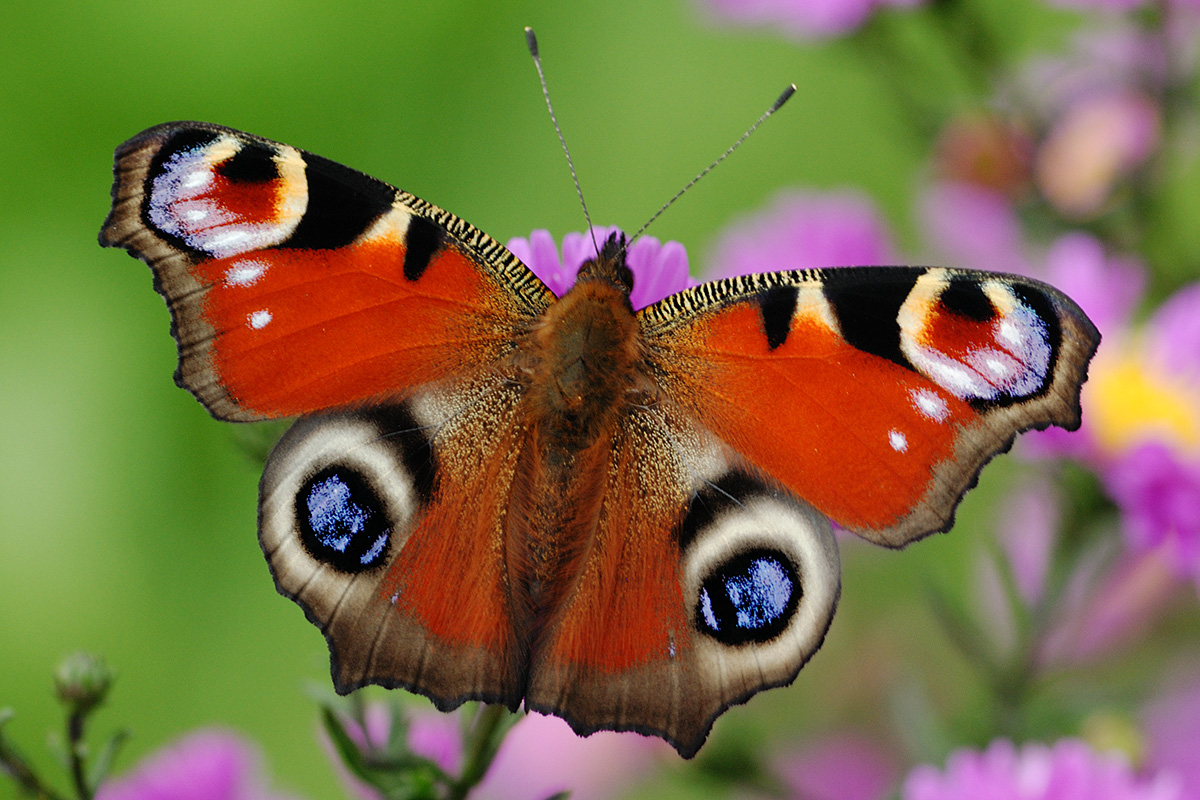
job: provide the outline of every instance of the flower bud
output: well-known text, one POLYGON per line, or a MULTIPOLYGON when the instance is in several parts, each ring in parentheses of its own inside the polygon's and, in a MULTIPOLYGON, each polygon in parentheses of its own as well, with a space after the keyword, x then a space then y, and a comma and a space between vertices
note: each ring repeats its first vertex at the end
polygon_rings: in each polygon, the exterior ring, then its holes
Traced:
POLYGON ((104 700, 111 686, 114 675, 101 658, 85 652, 77 652, 66 657, 57 667, 54 677, 56 694, 61 701, 77 713, 84 713, 101 704, 104 700))

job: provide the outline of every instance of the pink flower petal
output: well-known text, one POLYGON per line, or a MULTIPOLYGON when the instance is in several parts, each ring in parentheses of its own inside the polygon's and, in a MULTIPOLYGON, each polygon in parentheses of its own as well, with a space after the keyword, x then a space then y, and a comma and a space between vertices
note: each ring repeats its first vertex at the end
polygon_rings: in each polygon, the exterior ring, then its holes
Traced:
POLYGON ((514 800, 518 798, 545 798, 562 791, 570 791, 572 800, 599 800, 619 796, 647 774, 663 756, 674 752, 664 742, 634 733, 599 732, 585 738, 577 736, 564 720, 531 712, 510 731, 484 781, 470 796, 482 800, 514 800))
POLYGON ((1006 740, 996 740, 983 751, 960 750, 950 755, 944 771, 928 765, 918 767, 910 773, 903 786, 903 800, 1183 800, 1187 798, 1178 779, 1172 775, 1139 776, 1121 759, 1114 755, 1095 753, 1082 741, 1066 739, 1052 745, 1028 744, 1018 748, 1006 740))
POLYGON ((930 187, 921 198, 921 215, 923 224, 939 262, 958 267, 1028 275, 1031 271, 1024 255, 1025 245, 1020 222, 1010 202, 1000 193, 974 184, 946 182, 930 187))
POLYGON ((842 266, 883 265, 895 262, 894 248, 886 225, 869 199, 853 192, 813 193, 789 192, 779 196, 766 210, 735 223, 725 230, 715 248, 709 273, 712 280, 737 275, 784 270, 842 266))
MULTIPOLYGON (((595 257, 597 245, 602 246, 609 236, 620 231, 615 227, 594 227, 591 235, 584 233, 568 233, 563 237, 561 258, 552 236, 546 230, 534 230, 528 239, 516 237, 507 243, 508 248, 540 278, 555 295, 561 297, 574 285, 579 268, 585 261, 595 257)), ((643 236, 631 245, 626 255, 627 265, 633 274, 634 284, 630 299, 635 311, 695 284, 688 276, 688 260, 686 250, 677 242, 660 243, 655 237, 643 236)))
POLYGON ((1147 757, 1147 769, 1178 775, 1188 793, 1195 798, 1200 798, 1200 738, 1200 675, 1193 666, 1191 673, 1179 680, 1174 681, 1148 704, 1144 713, 1147 757))
POLYGON ((772 25, 779 28, 787 35, 803 39, 835 36, 849 33, 863 24, 872 12, 882 6, 897 6, 908 7, 917 5, 923 0, 706 0, 705 6, 718 20, 756 26, 772 25))
POLYGON ((872 741, 860 736, 847 734, 823 738, 792 754, 776 760, 774 769, 793 796, 810 800, 884 800, 900 776, 897 767, 890 755, 872 741))
POLYGON ((138 765, 131 773, 104 784, 97 793, 96 800, 285 800, 287 796, 267 789, 259 773, 257 754, 253 746, 235 733, 216 730, 204 730, 190 734, 153 754, 138 765))

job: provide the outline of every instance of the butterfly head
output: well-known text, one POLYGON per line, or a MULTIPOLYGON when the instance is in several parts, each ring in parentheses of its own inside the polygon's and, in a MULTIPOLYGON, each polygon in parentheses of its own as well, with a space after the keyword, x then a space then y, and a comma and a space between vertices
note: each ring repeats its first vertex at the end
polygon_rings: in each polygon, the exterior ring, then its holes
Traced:
POLYGON ((597 257, 584 262, 579 269, 576 281, 580 283, 591 281, 603 281, 619 288, 628 297, 633 287, 633 273, 626 264, 627 242, 625 235, 619 231, 614 231, 605 241, 597 257))

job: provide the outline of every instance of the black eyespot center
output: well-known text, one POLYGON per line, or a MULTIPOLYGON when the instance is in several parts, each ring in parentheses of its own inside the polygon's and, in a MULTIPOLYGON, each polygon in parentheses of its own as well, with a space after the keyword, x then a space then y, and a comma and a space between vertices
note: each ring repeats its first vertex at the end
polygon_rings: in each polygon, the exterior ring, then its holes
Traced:
POLYGON ((376 493, 358 471, 343 465, 334 465, 321 470, 304 482, 296 496, 295 511, 302 544, 312 557, 344 572, 353 573, 375 568, 385 563, 392 532, 392 526, 384 506, 376 493))
POLYGON ((939 303, 943 309, 951 313, 976 322, 987 322, 995 318, 997 311, 979 282, 956 277, 952 279, 939 296, 939 303))
POLYGON ((236 183, 263 183, 275 180, 279 175, 278 166, 274 160, 275 152, 265 145, 254 142, 245 142, 234 155, 216 167, 216 171, 229 181, 236 183))
POLYGON ((783 632, 797 609, 802 592, 798 571, 790 558, 776 550, 759 547, 743 551, 722 562, 702 580, 695 613, 696 623, 700 631, 725 644, 734 645, 766 642, 783 632))

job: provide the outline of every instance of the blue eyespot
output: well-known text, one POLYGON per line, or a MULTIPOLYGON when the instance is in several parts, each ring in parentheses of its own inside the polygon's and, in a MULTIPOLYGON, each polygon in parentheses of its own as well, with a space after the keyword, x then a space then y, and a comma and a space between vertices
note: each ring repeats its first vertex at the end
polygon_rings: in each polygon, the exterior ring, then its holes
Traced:
POLYGON ((303 484, 296 497, 296 513, 303 545, 312 556, 344 572, 357 572, 380 565, 386 555, 391 529, 383 505, 366 481, 356 472, 344 467, 332 467, 321 471, 303 484))
POLYGON ((777 551, 755 549, 737 555, 723 563, 705 578, 700 589, 696 619, 701 630, 726 644, 767 641, 782 632, 797 607, 801 592, 798 576, 790 560, 777 551))

